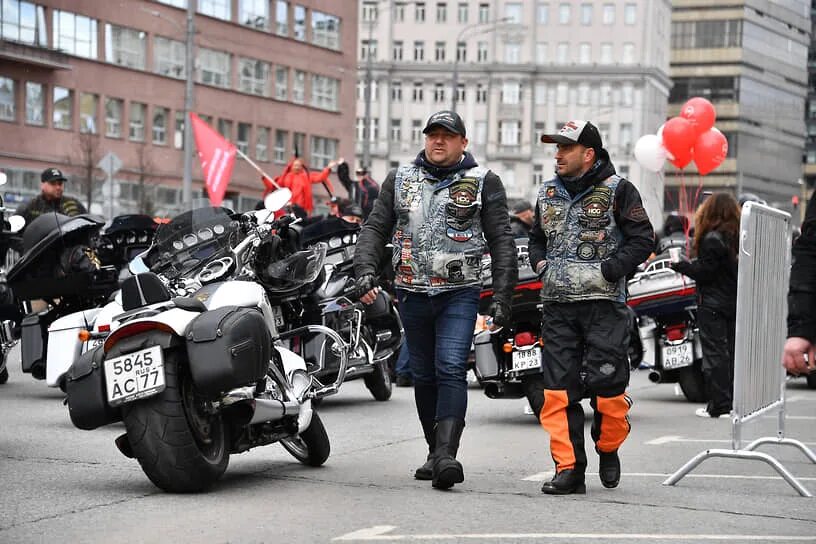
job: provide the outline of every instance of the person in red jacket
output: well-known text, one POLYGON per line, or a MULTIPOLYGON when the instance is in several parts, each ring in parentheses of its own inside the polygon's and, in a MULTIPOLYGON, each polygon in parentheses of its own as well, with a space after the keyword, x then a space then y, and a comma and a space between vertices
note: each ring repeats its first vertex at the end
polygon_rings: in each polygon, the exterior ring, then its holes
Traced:
POLYGON ((291 203, 299 206, 305 210, 309 216, 313 213, 314 205, 312 191, 312 184, 323 183, 331 195, 333 188, 328 178, 332 170, 338 162, 332 161, 321 172, 310 172, 300 158, 294 158, 285 168, 281 175, 275 178, 274 182, 265 176, 261 177, 266 189, 264 196, 280 187, 289 188, 292 192, 291 203))

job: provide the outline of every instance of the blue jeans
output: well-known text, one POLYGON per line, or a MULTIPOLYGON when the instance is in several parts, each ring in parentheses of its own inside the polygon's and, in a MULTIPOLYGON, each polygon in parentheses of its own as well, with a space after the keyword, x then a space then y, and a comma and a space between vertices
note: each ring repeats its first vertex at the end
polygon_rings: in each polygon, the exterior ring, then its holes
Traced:
POLYGON ((407 345, 407 341, 404 337, 395 366, 395 375, 400 376, 411 377, 412 375, 409 363, 409 350, 407 345))
POLYGON ((433 296, 401 290, 397 291, 400 303, 399 308, 405 332, 410 359, 409 363, 414 382, 415 399, 420 420, 427 423, 448 418, 465 419, 467 404, 467 365, 478 307, 480 289, 469 287, 441 293, 433 296))

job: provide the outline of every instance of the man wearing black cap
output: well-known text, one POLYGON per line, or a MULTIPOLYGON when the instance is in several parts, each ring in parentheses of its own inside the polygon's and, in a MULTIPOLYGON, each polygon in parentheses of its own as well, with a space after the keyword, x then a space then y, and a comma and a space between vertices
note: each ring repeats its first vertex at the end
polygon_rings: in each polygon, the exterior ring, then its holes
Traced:
POLYGON ((71 197, 63 196, 64 185, 66 178, 58 168, 46 168, 41 175, 41 194, 31 200, 22 208, 17 210, 17 214, 22 216, 25 220, 27 226, 35 218, 45 213, 55 212, 70 216, 74 216, 87 213, 83 205, 77 200, 71 197))
POLYGON ((511 230, 514 238, 527 238, 534 219, 534 211, 532 206, 526 199, 516 199, 511 208, 512 215, 510 217, 511 230))
POLYGON ((454 111, 440 111, 430 117, 424 129, 425 147, 412 162, 389 172, 357 243, 354 266, 359 292, 364 303, 371 304, 379 292, 376 277, 387 243, 392 242, 396 289, 406 337, 418 416, 430 451, 426 463, 416 470, 415 479, 431 480, 434 488, 447 489, 464 480, 463 466, 455 459, 464 425, 467 401, 467 363, 479 301, 482 256, 489 248, 492 258, 492 278, 495 295, 489 310, 495 328, 509 324, 512 293, 518 276, 516 250, 510 230, 505 191, 499 177, 488 169, 479 167, 472 155, 465 151, 468 142, 463 121, 454 111))
POLYGON ((630 431, 628 416, 631 400, 626 394, 629 378, 628 348, 630 323, 625 303, 627 275, 650 255, 654 244, 654 233, 635 185, 617 175, 597 128, 587 121, 577 120, 566 123, 557 134, 542 135, 541 142, 557 144, 555 177, 542 185, 539 191, 528 249, 531 264, 542 278, 542 316, 544 403, 540 413, 541 426, 549 433, 551 454, 556 464, 556 475, 542 486, 543 493, 560 495, 585 492, 586 454, 584 448, 584 414, 580 400, 588 391, 594 412, 591 434, 599 460, 599 476, 604 487, 615 488, 621 479, 618 449, 630 431))

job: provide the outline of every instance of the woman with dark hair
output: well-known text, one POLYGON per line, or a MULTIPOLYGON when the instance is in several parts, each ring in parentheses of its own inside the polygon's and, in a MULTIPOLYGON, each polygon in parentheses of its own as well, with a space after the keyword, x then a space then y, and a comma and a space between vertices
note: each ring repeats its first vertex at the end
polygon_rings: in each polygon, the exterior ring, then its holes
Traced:
POLYGON ((690 261, 684 259, 671 265, 673 269, 695 280, 697 289, 698 304, 697 317, 703 353, 702 371, 705 379, 708 398, 707 407, 698 409, 697 415, 703 417, 714 417, 727 416, 732 409, 735 337, 738 237, 740 221, 740 209, 734 197, 728 193, 715 193, 708 197, 695 214, 695 232, 691 253, 694 258, 690 261))

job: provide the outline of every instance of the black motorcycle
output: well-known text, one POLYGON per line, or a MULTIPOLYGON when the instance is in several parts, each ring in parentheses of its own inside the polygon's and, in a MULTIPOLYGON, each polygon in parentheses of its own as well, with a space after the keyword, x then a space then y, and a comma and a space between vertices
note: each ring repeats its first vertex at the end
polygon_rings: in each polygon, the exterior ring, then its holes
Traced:
POLYGON ((24 225, 24 220, 19 215, 13 220, 7 216, 7 211, 0 195, 0 384, 7 383, 9 376, 7 365, 7 355, 19 338, 19 325, 22 315, 19 305, 15 301, 13 293, 6 280, 7 272, 20 258, 22 254, 22 239, 18 232, 24 225))

